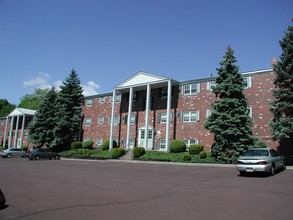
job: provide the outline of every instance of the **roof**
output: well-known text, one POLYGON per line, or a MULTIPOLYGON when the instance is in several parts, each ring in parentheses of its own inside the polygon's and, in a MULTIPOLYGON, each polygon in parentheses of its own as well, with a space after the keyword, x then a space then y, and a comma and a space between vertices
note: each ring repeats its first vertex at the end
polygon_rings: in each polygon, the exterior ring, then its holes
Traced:
POLYGON ((16 108, 7 116, 9 117, 13 116, 26 115, 35 115, 36 111, 35 110, 20 108, 16 108))

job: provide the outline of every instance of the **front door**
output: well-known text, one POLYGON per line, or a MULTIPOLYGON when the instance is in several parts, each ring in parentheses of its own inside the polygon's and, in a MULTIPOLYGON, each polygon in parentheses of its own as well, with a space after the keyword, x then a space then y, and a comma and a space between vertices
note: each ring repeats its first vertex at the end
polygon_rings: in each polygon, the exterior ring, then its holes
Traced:
MULTIPOLYGON (((148 129, 148 136, 147 141, 148 141, 146 150, 152 150, 153 148, 153 129, 148 129)), ((145 146, 145 129, 140 129, 139 132, 139 140, 138 144, 139 142, 138 146, 143 147, 145 146)))

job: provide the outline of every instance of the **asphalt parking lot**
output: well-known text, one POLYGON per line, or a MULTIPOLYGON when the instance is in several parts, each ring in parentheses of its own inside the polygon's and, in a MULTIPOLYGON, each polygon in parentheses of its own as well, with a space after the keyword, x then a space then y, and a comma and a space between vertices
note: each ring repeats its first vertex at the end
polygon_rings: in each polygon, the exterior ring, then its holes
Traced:
POLYGON ((29 220, 42 219, 131 219, 135 220, 154 219, 263 219, 292 219, 293 189, 292 185, 293 179, 293 169, 288 169, 279 173, 272 177, 267 177, 262 175, 240 176, 233 166, 216 167, 212 166, 182 166, 170 164, 136 163, 101 161, 63 160, 50 160, 30 161, 25 158, 0 159, 0 186, 6 197, 7 205, 5 209, 0 210, 0 220, 13 219, 29 220))

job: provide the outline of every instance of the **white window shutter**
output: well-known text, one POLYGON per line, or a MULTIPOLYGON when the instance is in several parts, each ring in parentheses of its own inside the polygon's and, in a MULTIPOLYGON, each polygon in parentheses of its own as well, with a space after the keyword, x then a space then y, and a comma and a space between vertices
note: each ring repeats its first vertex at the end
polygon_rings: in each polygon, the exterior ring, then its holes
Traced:
POLYGON ((200 83, 197 83, 197 93, 200 93, 200 83))

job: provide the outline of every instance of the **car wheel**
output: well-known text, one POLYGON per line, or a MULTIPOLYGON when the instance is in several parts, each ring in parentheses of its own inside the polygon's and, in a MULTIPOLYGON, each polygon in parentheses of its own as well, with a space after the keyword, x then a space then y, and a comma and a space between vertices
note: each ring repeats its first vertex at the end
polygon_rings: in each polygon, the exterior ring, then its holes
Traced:
POLYGON ((11 158, 13 156, 11 154, 7 154, 7 158, 11 158))
POLYGON ((59 155, 55 155, 54 158, 54 160, 59 160, 60 159, 59 155))
POLYGON ((270 171, 270 175, 273 176, 274 176, 275 172, 275 168, 274 165, 272 165, 270 171))
POLYGON ((40 158, 40 156, 38 154, 36 157, 35 155, 35 160, 39 160, 40 158))

